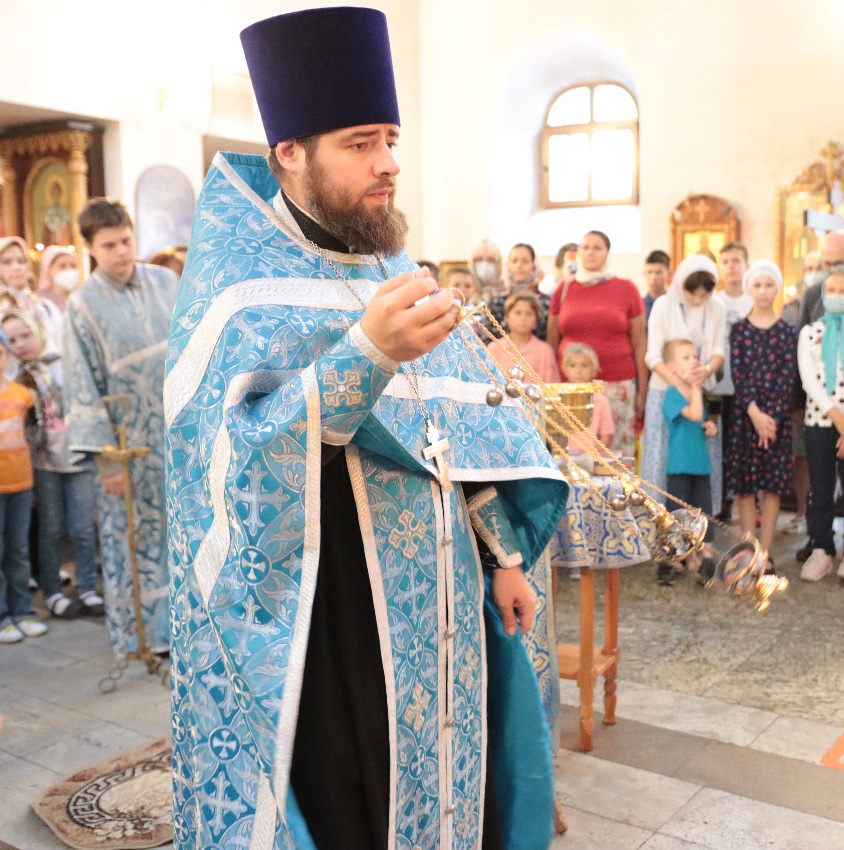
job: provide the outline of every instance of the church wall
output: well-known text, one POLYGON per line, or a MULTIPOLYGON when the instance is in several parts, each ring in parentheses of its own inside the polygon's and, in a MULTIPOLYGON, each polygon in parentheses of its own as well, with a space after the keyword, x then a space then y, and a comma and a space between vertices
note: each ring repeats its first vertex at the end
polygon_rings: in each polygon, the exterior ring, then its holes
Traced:
MULTIPOLYGON (((257 113, 230 117, 213 110, 211 87, 216 76, 247 73, 239 39, 240 30, 255 21, 276 14, 330 3, 294 2, 290 0, 149 0, 141 3, 115 3, 111 0, 82 0, 75 4, 53 0, 6 1, 3 48, 0 52, 0 103, 18 104, 105 122, 106 191, 134 209, 137 178, 151 164, 169 164, 184 172, 198 193, 203 177, 203 134, 265 144, 257 113)), ((420 173, 418 0, 374 0, 350 5, 370 5, 388 14, 404 131, 399 149, 407 173, 420 173)), ((417 180, 403 180, 400 198, 412 226, 412 249, 418 254, 422 245, 422 184, 417 180)), ((0 104, 0 125, 7 124, 0 104)))
MULTIPOLYGON (((517 3, 482 0, 425 0, 422 17, 422 44, 437 44, 437 51, 423 50, 421 58, 425 253, 437 257, 464 258, 480 238, 489 235, 504 249, 518 240, 535 241, 548 269, 548 257, 564 240, 577 239, 591 224, 577 229, 556 212, 537 214, 538 188, 533 169, 539 150, 538 134, 547 104, 571 73, 603 74, 611 65, 621 79, 628 73, 640 103, 640 218, 629 225, 634 244, 615 254, 616 267, 638 279, 644 253, 655 247, 670 248, 669 214, 689 192, 717 194, 732 201, 741 219, 743 237, 754 257, 773 256, 775 248, 775 187, 792 181, 831 137, 844 143, 844 122, 838 102, 844 76, 840 34, 844 29, 844 5, 834 0, 808 0, 799 6, 788 0, 683 2, 607 0, 592 3, 524 1, 517 3), (502 93, 517 91, 522 81, 521 98, 509 101, 512 121, 500 120, 502 93), (597 44, 601 61, 593 62, 581 45, 597 44), (576 68, 569 67, 564 53, 576 57, 576 68), (524 128, 530 116, 535 124, 532 134, 524 128)), ((616 242, 626 242, 631 233, 611 234, 616 242)))
MULTIPOLYGON (((641 108, 640 206, 612 231, 618 268, 637 277, 644 251, 669 244, 669 212, 689 192, 720 194, 736 204, 745 238, 754 256, 773 255, 775 240, 775 188, 794 179, 830 137, 844 142, 838 92, 844 71, 840 34, 844 29, 844 5, 837 0, 769 0, 727 0, 555 2, 548 0, 370 0, 388 14, 402 111, 400 202, 411 223, 410 250, 417 256, 461 259, 481 237, 490 235, 504 248, 518 240, 535 241, 546 266, 558 243, 581 234, 592 221, 539 211, 535 174, 539 127, 551 95, 579 75, 612 74, 634 88, 641 108)), ((4 18, 4 47, 0 54, 0 100, 97 119, 106 123, 106 189, 133 207, 137 177, 147 166, 162 162, 182 169, 197 190, 203 177, 202 136, 206 134, 261 143, 263 131, 253 116, 232 121, 212 110, 211 89, 216 74, 244 74, 245 68, 238 30, 261 17, 317 4, 289 0, 154 0, 115 7, 111 0, 84 0, 72 6, 53 0, 11 4, 4 18)))

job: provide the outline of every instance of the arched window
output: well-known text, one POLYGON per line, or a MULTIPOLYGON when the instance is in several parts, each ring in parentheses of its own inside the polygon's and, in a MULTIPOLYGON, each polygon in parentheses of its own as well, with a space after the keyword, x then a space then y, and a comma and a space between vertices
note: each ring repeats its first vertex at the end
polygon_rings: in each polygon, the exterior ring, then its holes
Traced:
POLYGON ((616 83, 596 82, 576 84, 557 94, 548 108, 542 134, 542 165, 541 176, 543 204, 546 208, 638 203, 638 106, 630 90, 616 83))

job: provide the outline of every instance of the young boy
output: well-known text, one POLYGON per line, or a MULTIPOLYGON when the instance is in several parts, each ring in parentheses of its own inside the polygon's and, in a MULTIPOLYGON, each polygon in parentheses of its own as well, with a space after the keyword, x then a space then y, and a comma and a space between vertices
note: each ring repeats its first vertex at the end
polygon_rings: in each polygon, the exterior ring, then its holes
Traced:
POLYGON ((655 250, 650 252, 645 261, 643 274, 648 293, 642 298, 645 306, 645 323, 647 335, 647 324, 654 301, 665 293, 670 279, 670 258, 666 253, 660 250, 655 250))
MULTIPOLYGON (((739 320, 745 318, 753 306, 753 299, 743 290, 743 278, 748 266, 748 253, 746 247, 738 242, 728 242, 720 248, 718 261, 719 273, 724 285, 714 296, 724 305, 726 318, 723 372, 721 378, 711 391, 715 395, 720 396, 720 410, 722 434, 722 464, 726 463, 727 453, 725 444, 731 428, 733 398, 735 393, 730 366, 730 336, 732 328, 739 320)), ((726 468, 722 480, 722 503, 718 518, 729 522, 732 512, 732 494, 728 493, 726 487, 726 468)))
POLYGON ((25 423, 27 412, 34 404, 31 395, 23 386, 7 379, 5 374, 9 353, 9 342, 0 331, 0 530, 0 644, 18 643, 26 637, 38 637, 49 631, 45 624, 35 619, 28 582, 31 570, 28 552, 28 540, 33 487, 33 473, 29 450, 25 436, 25 423))
MULTIPOLYGON (((675 498, 700 509, 707 514, 711 514, 712 502, 710 486, 711 465, 705 438, 717 434, 717 424, 706 419, 701 386, 709 373, 700 365, 694 344, 688 339, 676 339, 665 343, 662 354, 664 364, 672 375, 672 385, 667 388, 663 402, 663 414, 668 428, 667 481, 666 489, 675 498)), ((703 560, 700 567, 700 578, 708 580, 714 570, 711 545, 712 533, 708 527, 703 550, 703 560)), ((668 561, 658 561, 657 581, 663 585, 672 585, 675 574, 674 567, 668 561)))

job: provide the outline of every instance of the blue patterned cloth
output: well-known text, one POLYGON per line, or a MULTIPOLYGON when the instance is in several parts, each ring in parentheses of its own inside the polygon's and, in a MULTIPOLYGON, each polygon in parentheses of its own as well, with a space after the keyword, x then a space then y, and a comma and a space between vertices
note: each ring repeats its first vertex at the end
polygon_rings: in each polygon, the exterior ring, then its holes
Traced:
MULTIPOLYGON (((323 443, 343 447, 352 483, 373 595, 387 693, 391 782, 389 847, 461 850, 480 846, 487 742, 492 747, 505 843, 512 850, 541 850, 550 842, 553 808, 550 738, 536 673, 521 638, 505 636, 499 613, 488 599, 461 481, 493 484, 492 513, 506 558, 517 545, 527 565, 538 560, 564 509, 568 488, 530 423, 514 402, 493 409, 484 402, 490 381, 458 333, 416 363, 419 388, 438 430, 451 441, 446 458, 455 488, 447 494, 437 485, 435 464, 424 459, 425 423, 407 375, 371 344, 359 328, 360 305, 324 259, 312 250, 282 204, 271 204, 278 187, 261 158, 217 154, 199 200, 187 263, 172 326, 165 397, 168 438, 168 508, 171 560, 172 681, 175 801, 174 834, 176 847, 309 848, 313 845, 288 784, 319 553, 320 458, 323 443)), ((387 277, 415 268, 406 253, 380 264, 372 257, 327 253, 364 302, 387 277)))
MULTIPOLYGON (((127 426, 128 447, 149 446, 150 456, 131 460, 130 471, 133 493, 137 561, 146 643, 156 653, 169 650, 167 537, 164 486, 164 425, 162 403, 167 336, 179 279, 170 269, 137 264, 132 286, 119 291, 99 269, 69 297, 63 337, 63 361, 69 449, 98 454, 105 445, 117 445, 115 427, 123 421, 127 426), (128 409, 117 402, 103 404, 103 395, 128 395, 128 409)), ((106 494, 99 488, 98 512, 108 636, 116 656, 122 656, 138 648, 124 497, 106 494)))
POLYGON ((648 546, 655 539, 656 530, 652 521, 647 518, 644 508, 629 509, 619 512, 613 510, 606 501, 612 496, 621 493, 621 487, 609 477, 595 476, 590 482, 570 481, 571 493, 567 510, 548 547, 551 567, 608 569, 637 565, 652 559, 648 546))

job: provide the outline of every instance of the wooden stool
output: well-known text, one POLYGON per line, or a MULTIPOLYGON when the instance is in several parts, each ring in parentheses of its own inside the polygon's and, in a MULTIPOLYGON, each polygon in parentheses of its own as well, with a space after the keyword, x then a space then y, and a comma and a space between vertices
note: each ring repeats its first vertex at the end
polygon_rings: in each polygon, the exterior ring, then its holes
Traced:
POLYGON ((560 678, 577 681, 580 697, 580 747, 585 753, 593 749, 592 737, 594 729, 593 708, 594 690, 598 676, 604 675, 604 725, 615 725, 615 717, 618 663, 620 654, 618 643, 619 569, 613 568, 599 570, 606 575, 604 618, 604 644, 602 648, 595 648, 594 631, 595 593, 595 569, 582 567, 580 580, 579 631, 579 645, 558 644, 557 650, 560 678))

